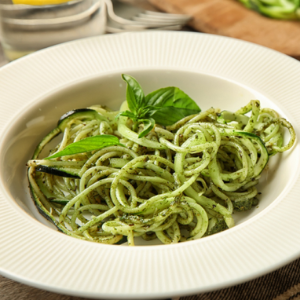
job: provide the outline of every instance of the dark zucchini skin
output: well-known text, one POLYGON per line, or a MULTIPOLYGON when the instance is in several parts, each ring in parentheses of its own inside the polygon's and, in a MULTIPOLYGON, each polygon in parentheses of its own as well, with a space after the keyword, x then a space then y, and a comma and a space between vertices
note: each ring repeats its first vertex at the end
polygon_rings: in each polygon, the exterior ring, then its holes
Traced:
MULTIPOLYGON (((76 118, 81 118, 91 120, 95 119, 102 120, 106 121, 107 120, 96 111, 91 109, 84 108, 82 109, 76 109, 68 112, 61 117, 58 122, 57 127, 50 132, 40 143, 35 150, 34 154, 32 159, 36 159, 46 144, 59 134, 63 132, 66 127, 68 122, 76 118)), ((40 198, 34 191, 32 186, 30 182, 29 182, 31 198, 32 198, 40 214, 55 225, 58 230, 59 231, 69 236, 84 240, 84 238, 73 233, 72 233, 51 214, 46 204, 44 205, 40 198)), ((74 178, 80 178, 80 176, 76 173, 80 170, 76 169, 72 170, 72 168, 57 168, 40 165, 35 170, 37 171, 49 173, 60 176, 74 178)), ((60 204, 64 205, 66 201, 47 199, 51 202, 60 204)))
MULTIPOLYGON (((49 221, 54 224, 58 231, 67 235, 72 236, 72 235, 63 225, 59 223, 56 219, 45 207, 42 203, 40 199, 34 191, 31 185, 30 186, 30 192, 31 196, 34 201, 35 205, 36 206, 39 213, 49 221)), ((79 236, 75 236, 77 238, 82 239, 84 239, 79 236)))
POLYGON ((47 134, 36 148, 33 156, 32 159, 35 159, 42 150, 47 143, 48 143, 59 134, 64 131, 65 128, 67 123, 71 120, 78 117, 84 117, 90 119, 103 119, 103 117, 96 112, 97 111, 90 109, 84 108, 82 109, 78 109, 72 110, 63 115, 59 120, 56 128, 55 128, 48 134, 47 134))
POLYGON ((76 172, 72 173, 66 170, 65 171, 62 169, 58 169, 54 167, 44 166, 45 165, 40 165, 36 167, 35 170, 39 172, 42 172, 58 176, 73 178, 80 179, 80 176, 77 175, 76 172))
POLYGON ((58 122, 57 127, 62 131, 64 130, 68 122, 72 120, 73 119, 80 117, 90 119, 97 119, 104 120, 104 118, 96 111, 92 109, 84 108, 80 109, 78 109, 72 110, 66 113, 60 118, 58 122))
POLYGON ((41 151, 42 151, 46 144, 48 143, 54 138, 61 133, 61 131, 60 129, 56 127, 50 133, 46 135, 36 148, 33 155, 32 159, 36 159, 41 151))
MULTIPOLYGON (((60 118, 58 122, 58 126, 51 131, 40 143, 36 148, 33 155, 32 159, 36 159, 46 144, 48 143, 55 137, 62 132, 63 132, 68 122, 75 118, 80 117, 91 119, 95 119, 106 120, 94 110, 84 108, 86 109, 78 109, 70 111, 65 114, 60 118)), ((54 224, 59 231, 65 234, 70 236, 74 236, 65 227, 61 224, 56 219, 49 211, 47 207, 45 207, 41 200, 38 196, 34 191, 29 181, 30 193, 32 198, 39 213, 49 221, 54 224)), ((58 170, 56 168, 44 166, 41 165, 36 168, 36 171, 44 172, 59 176, 75 178, 81 178, 76 173, 77 170, 72 174, 66 172, 67 170, 63 171, 62 169, 58 170)), ((80 239, 84 239, 79 236, 75 236, 80 239)), ((30 167, 27 171, 29 172, 30 167)))
POLYGON ((64 205, 65 205, 70 201, 66 200, 62 200, 54 199, 52 200, 50 200, 50 202, 59 204, 64 205))
MULTIPOLYGON (((57 222, 57 221, 49 212, 44 206, 39 198, 34 191, 30 183, 30 191, 31 197, 34 201, 35 205, 37 208, 40 214, 44 217, 49 221, 53 223, 59 231, 64 233, 69 234, 64 230, 66 229, 57 222)), ((29 173, 29 168, 28 171, 29 173)))

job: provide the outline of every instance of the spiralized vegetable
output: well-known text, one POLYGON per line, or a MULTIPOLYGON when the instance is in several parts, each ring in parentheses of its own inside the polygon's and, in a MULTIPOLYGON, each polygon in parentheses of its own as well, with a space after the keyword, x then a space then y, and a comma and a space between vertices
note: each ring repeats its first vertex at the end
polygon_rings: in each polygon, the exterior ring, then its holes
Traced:
POLYGON ((291 19, 291 20, 300 18, 300 0, 238 0, 248 8, 252 9, 266 16, 277 19, 287 19, 285 20, 291 19))
MULTIPOLYGON (((295 142, 295 133, 291 124, 271 109, 260 109, 260 102, 255 100, 234 113, 211 108, 196 115, 188 116, 169 127, 156 126, 146 137, 138 139, 138 134, 143 128, 142 124, 135 133, 132 128, 133 122, 126 117, 115 118, 118 112, 111 112, 99 106, 89 107, 103 117, 90 120, 81 115, 70 120, 64 130, 61 140, 55 148, 51 150, 51 154, 64 149, 67 145, 90 136, 108 134, 117 136, 125 147, 119 146, 110 146, 97 151, 57 158, 49 160, 37 159, 43 148, 61 131, 56 128, 38 146, 33 159, 28 162, 29 167, 28 176, 35 202, 42 213, 56 225, 58 229, 71 236, 90 241, 109 244, 123 243, 127 240, 129 245, 134 245, 134 237, 140 236, 146 240, 157 238, 164 244, 176 243, 200 238, 233 227, 234 223, 232 216, 234 210, 242 211, 250 209, 258 203, 256 186, 270 155, 290 149, 295 142), (36 171, 39 165, 72 169, 80 175, 78 179, 64 177, 36 171), (284 127, 289 131, 290 138, 288 143, 284 144, 284 127)), ((126 110, 126 104, 122 104, 121 110, 126 110)))

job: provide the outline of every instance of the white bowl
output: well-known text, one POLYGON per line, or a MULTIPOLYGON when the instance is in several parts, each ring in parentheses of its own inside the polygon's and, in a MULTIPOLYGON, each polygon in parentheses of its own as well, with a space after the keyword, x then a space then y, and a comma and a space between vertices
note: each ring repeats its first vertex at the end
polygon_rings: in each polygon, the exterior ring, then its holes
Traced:
POLYGON ((235 111, 253 99, 260 99, 262 107, 272 107, 292 123, 299 135, 300 88, 298 82, 300 71, 298 62, 274 51, 248 43, 221 37, 191 33, 145 32, 91 38, 65 44, 47 49, 10 64, 0 70, 0 97, 1 101, 0 124, 2 128, 0 143, 0 225, 3 229, 0 233, 0 273, 17 281, 56 292, 91 297, 141 299, 198 293, 235 284, 252 279, 277 268, 300 256, 299 239, 300 235, 299 168, 299 143, 289 152, 272 158, 259 186, 262 195, 259 207, 247 212, 234 214, 237 226, 224 232, 199 240, 176 245, 127 248, 121 246, 101 245, 75 239, 60 233, 38 213, 29 195, 25 164, 44 135, 54 128, 59 117, 71 109, 87 107, 93 104, 103 104, 117 110, 125 95, 125 85, 121 78, 121 73, 127 73, 137 78, 146 93, 162 87, 177 86, 197 101, 203 111, 212 106, 235 111))

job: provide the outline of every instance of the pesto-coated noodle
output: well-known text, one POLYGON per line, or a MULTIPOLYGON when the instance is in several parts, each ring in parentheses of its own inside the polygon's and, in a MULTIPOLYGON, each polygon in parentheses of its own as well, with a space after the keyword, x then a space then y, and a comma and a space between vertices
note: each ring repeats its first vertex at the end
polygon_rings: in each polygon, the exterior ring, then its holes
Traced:
MULTIPOLYGON (((145 125, 133 126, 133 121, 125 116, 115 117, 118 112, 111 112, 99 106, 90 107, 68 117, 43 140, 35 152, 33 159, 29 161, 28 176, 35 202, 40 210, 62 231, 70 236, 101 243, 112 244, 121 243, 127 240, 129 245, 134 245, 134 238, 139 236, 146 240, 157 238, 163 243, 167 244, 197 239, 235 226, 232 214, 234 210, 242 211, 250 209, 258 203, 256 186, 261 173, 266 165, 270 156, 290 149, 295 142, 295 133, 291 124, 271 109, 260 109, 259 101, 254 100, 234 113, 211 108, 198 114, 186 117, 174 124, 166 127, 157 125, 143 138, 138 137, 145 125), (51 155, 84 138, 101 135, 113 135, 119 138, 122 145, 113 145, 97 150, 49 159, 39 158, 40 153, 60 132, 62 136, 59 143, 50 151, 51 155), (284 133, 285 127, 289 133, 289 141, 284 144, 284 133)), ((126 102, 120 109, 126 111, 126 102)))

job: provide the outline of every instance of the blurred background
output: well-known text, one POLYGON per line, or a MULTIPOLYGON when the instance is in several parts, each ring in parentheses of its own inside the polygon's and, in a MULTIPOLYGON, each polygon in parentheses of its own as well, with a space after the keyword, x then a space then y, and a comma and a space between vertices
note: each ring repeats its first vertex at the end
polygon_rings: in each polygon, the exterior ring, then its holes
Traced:
POLYGON ((222 35, 241 39, 259 44, 276 50, 296 58, 300 58, 300 43, 299 0, 280 1, 276 0, 143 0, 6 0, 0 0, 0 39, 2 47, 0 54, 0 66, 25 55, 44 48, 64 42, 86 37, 130 31, 153 30, 177 30, 196 31, 222 35))
POLYGON ((1 25, 0 37, 2 49, 2 54, 1 65, 9 61, 11 61, 38 50, 61 43, 86 37, 130 31, 153 30, 161 29, 164 30, 181 30, 190 19, 190 16, 182 14, 175 15, 158 12, 158 9, 145 0, 124 1, 110 0, 75 0, 71 1, 61 0, 17 0, 13 2, 10 0, 0 0, 0 27, 1 25))

